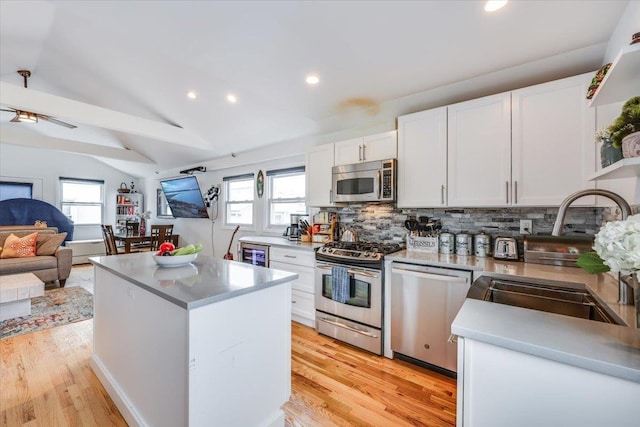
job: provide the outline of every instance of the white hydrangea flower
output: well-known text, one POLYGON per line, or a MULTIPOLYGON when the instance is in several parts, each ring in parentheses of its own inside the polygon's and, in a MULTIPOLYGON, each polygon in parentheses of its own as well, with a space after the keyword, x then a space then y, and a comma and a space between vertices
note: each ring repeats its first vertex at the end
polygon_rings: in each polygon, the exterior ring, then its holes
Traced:
POLYGON ((629 216, 625 221, 614 221, 606 223, 597 234, 595 238, 594 249, 603 260, 606 265, 609 266, 612 272, 620 272, 627 274, 640 270, 640 214, 629 216))

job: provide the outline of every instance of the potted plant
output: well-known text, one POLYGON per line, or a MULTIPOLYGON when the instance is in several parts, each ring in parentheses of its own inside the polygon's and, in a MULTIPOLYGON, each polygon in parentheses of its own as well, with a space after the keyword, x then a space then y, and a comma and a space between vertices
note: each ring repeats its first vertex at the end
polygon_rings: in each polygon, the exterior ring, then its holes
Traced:
POLYGON ((640 155, 640 95, 630 99, 624 104, 620 115, 607 129, 609 133, 612 144, 616 147, 622 147, 623 157, 634 157, 640 155))

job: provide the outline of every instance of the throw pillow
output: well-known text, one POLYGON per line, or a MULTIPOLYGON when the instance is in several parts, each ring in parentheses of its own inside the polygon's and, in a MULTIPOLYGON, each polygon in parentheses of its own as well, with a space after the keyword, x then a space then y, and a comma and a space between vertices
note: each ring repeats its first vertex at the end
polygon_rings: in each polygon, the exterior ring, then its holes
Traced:
POLYGON ((64 232, 57 234, 40 234, 37 239, 36 254, 38 256, 50 256, 54 255, 56 251, 62 244, 68 233, 64 232))
POLYGON ((36 245, 38 234, 39 233, 35 232, 21 238, 18 237, 13 233, 8 236, 5 242, 2 253, 0 253, 0 258, 4 259, 11 258, 32 257, 36 256, 36 245))

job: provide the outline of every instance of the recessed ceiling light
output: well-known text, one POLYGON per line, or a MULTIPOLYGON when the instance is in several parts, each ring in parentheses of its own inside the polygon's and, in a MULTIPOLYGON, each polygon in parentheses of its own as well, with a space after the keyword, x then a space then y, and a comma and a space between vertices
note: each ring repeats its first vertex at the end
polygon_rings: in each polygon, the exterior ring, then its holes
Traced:
POLYGON ((312 75, 307 75, 305 80, 307 84, 312 85, 314 85, 318 84, 320 80, 318 76, 314 74, 310 74, 312 75))
POLYGON ((485 5, 484 10, 488 12, 493 12, 498 10, 502 8, 507 4, 508 0, 488 0, 485 5))
POLYGON ((226 97, 227 101, 231 103, 236 103, 237 101, 237 100, 236 96, 232 94, 228 94, 226 97))
POLYGON ((197 93, 193 91, 188 91, 187 94, 186 94, 189 99, 196 99, 197 97, 197 93))

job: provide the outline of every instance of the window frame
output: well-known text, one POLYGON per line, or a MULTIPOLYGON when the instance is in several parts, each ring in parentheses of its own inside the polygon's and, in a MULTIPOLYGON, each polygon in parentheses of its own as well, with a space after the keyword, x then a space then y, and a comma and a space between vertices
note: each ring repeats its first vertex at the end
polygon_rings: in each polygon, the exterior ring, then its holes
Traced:
POLYGON ((223 177, 224 191, 224 219, 223 223, 225 227, 230 228, 239 225, 242 227, 250 229, 254 229, 256 225, 256 207, 255 174, 253 173, 223 177), (230 191, 229 187, 231 182, 246 181, 251 180, 252 196, 251 200, 238 200, 230 201, 230 191), (230 222, 228 216, 230 210, 229 207, 235 204, 251 204, 251 223, 230 222))
POLYGON ((280 232, 286 229, 286 227, 290 225, 289 223, 281 224, 271 224, 271 218, 272 206, 274 202, 279 203, 302 203, 304 206, 304 213, 308 213, 308 207, 306 204, 306 181, 305 166, 298 166, 289 168, 269 170, 266 173, 267 180, 266 185, 267 192, 266 190, 264 222, 265 231, 280 232), (302 175, 305 179, 305 186, 303 186, 303 193, 302 197, 292 198, 274 198, 273 191, 274 178, 288 176, 292 175, 302 175))
POLYGON ((173 219, 174 217, 171 211, 171 209, 163 192, 161 188, 158 188, 156 198, 156 217, 161 218, 169 218, 173 219))
POLYGON ((60 198, 60 208, 61 212, 65 212, 65 206, 77 207, 88 206, 98 206, 100 209, 100 221, 97 223, 80 223, 73 221, 75 226, 94 226, 104 224, 105 206, 105 184, 103 180, 87 179, 79 178, 61 177, 59 178, 60 198), (100 185, 100 202, 65 202, 64 191, 64 183, 71 183, 91 185, 100 185))

